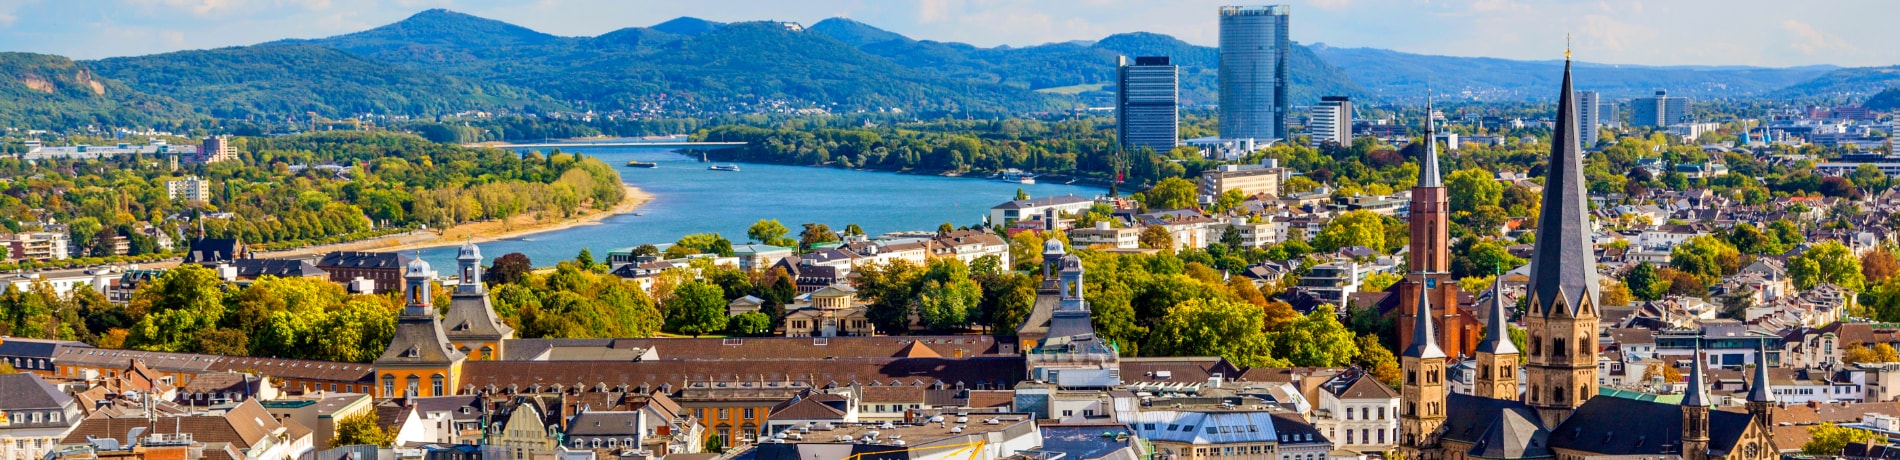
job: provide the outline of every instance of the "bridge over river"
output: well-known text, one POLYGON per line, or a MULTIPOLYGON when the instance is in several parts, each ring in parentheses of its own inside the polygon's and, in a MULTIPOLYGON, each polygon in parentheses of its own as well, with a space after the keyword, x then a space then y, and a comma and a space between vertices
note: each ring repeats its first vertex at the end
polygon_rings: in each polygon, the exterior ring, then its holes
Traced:
POLYGON ((667 148, 697 148, 708 149, 735 148, 748 144, 744 142, 701 142, 670 140, 656 141, 634 140, 605 140, 601 141, 584 141, 513 143, 488 143, 464 144, 468 147, 488 147, 517 150, 521 149, 597 147, 644 147, 667 148))

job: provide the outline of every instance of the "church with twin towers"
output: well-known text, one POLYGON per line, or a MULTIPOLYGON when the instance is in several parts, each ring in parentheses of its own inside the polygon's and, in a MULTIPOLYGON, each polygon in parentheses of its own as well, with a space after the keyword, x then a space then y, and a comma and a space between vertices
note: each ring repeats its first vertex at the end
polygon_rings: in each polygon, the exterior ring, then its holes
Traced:
POLYGON ((1420 179, 1412 192, 1410 272, 1399 285, 1401 362, 1400 453, 1407 460, 1650 458, 1764 460, 1780 456, 1771 435, 1773 398, 1764 367, 1757 366, 1745 411, 1712 410, 1699 352, 1688 373, 1686 394, 1680 405, 1598 395, 1599 283, 1590 226, 1584 166, 1569 60, 1565 64, 1527 289, 1528 304, 1520 316, 1528 338, 1522 350, 1510 340, 1508 324, 1513 312, 1495 292, 1485 304, 1482 325, 1468 312, 1461 313, 1448 271, 1447 193, 1441 180, 1433 125, 1428 116, 1426 139, 1429 144, 1420 161, 1420 179), (1446 349, 1476 361, 1472 395, 1448 392, 1446 369, 1455 362, 1446 349))

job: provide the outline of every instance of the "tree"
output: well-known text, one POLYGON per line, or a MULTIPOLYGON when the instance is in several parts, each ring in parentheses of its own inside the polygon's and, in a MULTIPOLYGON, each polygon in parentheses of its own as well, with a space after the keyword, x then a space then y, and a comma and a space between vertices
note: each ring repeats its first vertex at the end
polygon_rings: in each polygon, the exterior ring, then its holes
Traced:
POLYGON ((1602 288, 1600 292, 1599 304, 1607 306, 1618 306, 1629 305, 1631 301, 1631 291, 1627 286, 1612 279, 1608 278, 1604 278, 1599 281, 1602 288))
POLYGON ((130 330, 126 345, 134 348, 152 351, 183 352, 195 351, 199 345, 199 333, 216 328, 225 315, 223 281, 210 269, 195 265, 183 265, 168 271, 134 293, 128 308, 139 321, 130 330))
POLYGON ((592 270, 596 265, 596 261, 589 248, 582 248, 577 254, 574 261, 581 269, 592 270))
POLYGON ((1377 292, 1382 291, 1404 278, 1400 275, 1395 273, 1379 272, 1366 276, 1359 287, 1360 292, 1377 292))
POLYGON ((1313 245, 1316 250, 1323 252, 1331 252, 1351 246, 1361 246, 1382 251, 1386 248, 1385 240, 1386 226, 1382 216, 1367 210, 1356 210, 1344 213, 1331 220, 1314 239, 1313 245))
POLYGON ((971 279, 969 268, 960 260, 953 258, 940 258, 931 261, 922 276, 923 282, 913 298, 913 308, 924 325, 934 330, 944 331, 959 327, 968 323, 970 313, 977 311, 982 298, 981 288, 971 279))
POLYGON ((1284 365, 1284 361, 1276 360, 1270 355, 1268 340, 1264 332, 1263 315, 1258 307, 1218 298, 1196 298, 1174 305, 1163 318, 1150 335, 1149 345, 1158 355, 1177 356, 1220 356, 1240 367, 1284 365))
POLYGON ((717 285, 696 280, 683 283, 675 289, 670 300, 666 305, 666 328, 677 333, 698 336, 725 330, 728 319, 726 312, 726 303, 723 292, 717 285))
POLYGON ((871 302, 866 313, 873 325, 886 334, 896 334, 908 331, 913 298, 920 285, 924 269, 912 263, 899 258, 882 264, 871 264, 859 267, 855 272, 856 276, 853 283, 861 298, 871 302))
POLYGON ((734 252, 731 242, 718 233, 697 233, 683 236, 676 244, 665 251, 668 258, 680 258, 696 254, 711 254, 723 257, 732 257, 734 252))
POLYGON ((1320 187, 1321 184, 1306 176, 1301 175, 1291 177, 1281 184, 1281 192, 1282 196, 1294 194, 1310 192, 1320 187))
POLYGON ((1872 346, 1867 346, 1863 344, 1852 344, 1843 350, 1842 363, 1849 365, 1864 363, 1885 363, 1900 362, 1900 352, 1890 345, 1885 343, 1878 343, 1872 346))
POLYGON ((1624 277, 1623 284, 1629 287, 1630 294, 1637 299, 1648 301, 1660 299, 1666 287, 1659 289, 1657 284, 1660 280, 1654 267, 1647 262, 1641 262, 1624 277))
POLYGON ((1713 235, 1704 235, 1691 238, 1673 247, 1670 262, 1670 266, 1678 270, 1695 276, 1705 285, 1715 284, 1724 277, 1738 272, 1742 265, 1740 252, 1726 241, 1713 235))
POLYGON ((1500 204, 1505 187, 1492 172, 1477 168, 1472 168, 1452 172, 1445 179, 1450 209, 1453 213, 1464 212, 1474 212, 1481 206, 1496 206, 1500 204))
POLYGON ((530 260, 526 255, 518 252, 512 252, 497 258, 491 267, 484 271, 483 281, 490 285, 511 284, 519 282, 529 273, 533 270, 530 260))
POLYGON ((1352 363, 1359 353, 1354 333, 1343 326, 1330 308, 1320 308, 1298 318, 1281 330, 1269 334, 1269 341, 1272 345, 1273 355, 1280 357, 1295 366, 1334 367, 1344 366, 1352 363))
POLYGON ((1861 269, 1863 277, 1866 283, 1873 284, 1884 282, 1891 278, 1896 272, 1900 272, 1900 260, 1896 260, 1895 256, 1885 248, 1881 247, 1870 251, 1861 258, 1861 269))
POLYGON ((1803 290, 1810 289, 1822 282, 1830 283, 1855 291, 1861 290, 1865 283, 1859 261, 1853 254, 1852 250, 1839 242, 1830 240, 1812 245, 1807 251, 1790 259, 1787 268, 1797 288, 1803 290))
POLYGON ((1024 200, 1029 200, 1030 196, 1022 189, 1018 188, 1015 194, 1014 199, 1019 201, 1024 200))
POLYGON ((374 411, 367 411, 362 413, 342 418, 336 422, 336 438, 331 442, 331 446, 343 446, 366 445, 382 448, 389 448, 395 437, 377 425, 377 419, 374 411))
POLYGON ((1507 272, 1527 262, 1523 259, 1512 255, 1505 245, 1493 240, 1483 240, 1475 238, 1463 238, 1453 248, 1453 257, 1451 261, 1452 275, 1459 277, 1492 275, 1507 272))
POLYGON ((805 223, 803 229, 799 243, 800 250, 809 250, 813 245, 839 241, 837 235, 833 233, 827 225, 820 223, 805 223))
POLYGON ((761 244, 784 247, 790 247, 798 243, 785 237, 789 234, 789 229, 775 219, 761 219, 749 227, 747 231, 748 238, 761 244))
POLYGON ((1139 242, 1141 247, 1151 249, 1159 249, 1165 252, 1173 252, 1175 245, 1172 235, 1165 227, 1157 225, 1152 225, 1143 229, 1139 237, 1139 242))
POLYGON ((1151 209, 1162 210, 1169 210, 1193 208, 1197 205, 1198 187, 1191 181, 1176 177, 1171 177, 1160 181, 1148 190, 1142 193, 1143 203, 1151 209))
POLYGON ((1398 360, 1391 351, 1382 344, 1376 336, 1369 334, 1362 334, 1355 341, 1357 348, 1361 351, 1359 363, 1369 371, 1372 377, 1381 382, 1395 387, 1400 385, 1401 371, 1398 360))
POLYGON ((1816 426, 1808 427, 1807 430, 1811 438, 1801 449, 1803 454, 1815 456, 1839 456, 1849 443, 1876 443, 1883 439, 1878 433, 1868 430, 1844 427, 1831 423, 1823 423, 1816 426))
POLYGON ((1238 189, 1232 189, 1221 193, 1217 198, 1214 205, 1214 211, 1218 213, 1224 213, 1236 209, 1246 200, 1247 196, 1238 189))
POLYGON ((772 331, 771 317, 761 311, 752 311, 732 317, 728 322, 726 332, 729 336, 742 337, 752 337, 769 335, 772 331))

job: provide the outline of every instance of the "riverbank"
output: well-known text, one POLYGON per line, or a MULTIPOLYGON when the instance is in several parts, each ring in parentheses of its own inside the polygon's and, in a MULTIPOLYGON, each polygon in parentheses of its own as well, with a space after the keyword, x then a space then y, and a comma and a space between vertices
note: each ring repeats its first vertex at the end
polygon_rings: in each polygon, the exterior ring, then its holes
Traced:
POLYGON ((633 212, 654 199, 654 195, 624 182, 625 192, 623 199, 612 208, 583 214, 572 218, 547 221, 538 220, 532 215, 517 216, 506 221, 495 220, 465 223, 438 230, 421 230, 400 234, 335 244, 305 247, 289 250, 257 253, 259 257, 282 258, 316 255, 336 251, 376 251, 383 252, 417 250, 457 245, 467 241, 481 242, 518 238, 526 235, 570 229, 577 227, 596 224, 609 217, 633 212))

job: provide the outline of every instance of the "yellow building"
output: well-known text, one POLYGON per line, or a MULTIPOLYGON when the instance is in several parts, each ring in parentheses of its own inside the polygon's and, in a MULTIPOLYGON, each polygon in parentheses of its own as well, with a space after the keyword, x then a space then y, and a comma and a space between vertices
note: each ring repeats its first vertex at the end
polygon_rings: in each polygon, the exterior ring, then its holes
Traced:
POLYGON ((460 282, 454 289, 449 307, 441 321, 446 329, 446 337, 454 348, 472 360, 502 360, 504 340, 514 339, 513 329, 500 321, 494 311, 482 280, 481 255, 479 248, 471 242, 462 246, 457 257, 460 282))
POLYGON ((432 301, 430 283, 435 274, 428 264, 417 256, 405 268, 406 305, 398 320, 397 328, 388 349, 374 364, 377 375, 376 396, 384 400, 408 396, 429 397, 455 394, 459 385, 461 367, 467 356, 455 347, 445 334, 432 301))
POLYGON ((783 335, 789 337, 808 337, 866 336, 874 335, 874 328, 868 316, 868 306, 857 301, 855 297, 856 291, 848 285, 838 284, 826 287, 809 294, 809 301, 787 305, 783 323, 783 335))

